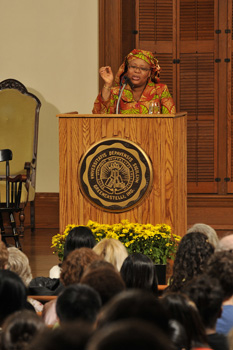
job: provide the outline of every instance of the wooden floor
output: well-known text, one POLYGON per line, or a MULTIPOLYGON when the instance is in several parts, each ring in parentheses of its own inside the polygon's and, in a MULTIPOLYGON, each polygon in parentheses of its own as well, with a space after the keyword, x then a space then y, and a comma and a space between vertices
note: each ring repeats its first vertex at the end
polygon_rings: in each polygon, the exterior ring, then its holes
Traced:
MULTIPOLYGON (((52 236, 58 233, 58 229, 38 229, 38 227, 32 235, 30 229, 26 229, 25 232, 24 237, 19 239, 22 245, 22 249, 29 259, 30 264, 32 271, 33 277, 43 276, 48 277, 50 268, 55 265, 59 262, 57 256, 53 255, 53 249, 51 249, 51 242, 52 236)), ((14 241, 8 238, 7 241, 10 244, 14 245, 14 241)))

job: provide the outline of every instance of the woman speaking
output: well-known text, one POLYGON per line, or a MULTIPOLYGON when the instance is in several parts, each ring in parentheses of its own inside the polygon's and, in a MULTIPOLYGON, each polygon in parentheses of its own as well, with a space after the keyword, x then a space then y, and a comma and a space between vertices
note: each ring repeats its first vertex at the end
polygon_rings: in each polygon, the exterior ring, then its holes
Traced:
POLYGON ((149 51, 135 49, 128 54, 119 69, 114 81, 113 73, 110 66, 101 67, 99 71, 100 75, 104 81, 104 85, 94 104, 93 113, 96 114, 115 114, 116 112, 120 114, 137 114, 160 113, 164 114, 175 113, 176 109, 172 98, 166 85, 159 83, 159 74, 160 68, 158 61, 150 51, 149 51))

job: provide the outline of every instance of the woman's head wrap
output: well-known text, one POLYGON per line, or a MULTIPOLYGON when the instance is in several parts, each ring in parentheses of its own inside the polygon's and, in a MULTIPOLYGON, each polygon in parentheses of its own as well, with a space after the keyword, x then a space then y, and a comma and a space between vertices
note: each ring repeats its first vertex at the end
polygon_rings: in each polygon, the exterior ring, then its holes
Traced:
POLYGON ((125 58, 123 63, 120 67, 116 75, 115 80, 115 81, 118 85, 122 76, 127 70, 128 63, 135 59, 141 59, 148 63, 150 65, 151 71, 151 76, 150 78, 153 82, 158 83, 159 81, 159 77, 160 67, 158 63, 158 61, 154 56, 152 52, 143 50, 135 49, 129 53, 125 58))

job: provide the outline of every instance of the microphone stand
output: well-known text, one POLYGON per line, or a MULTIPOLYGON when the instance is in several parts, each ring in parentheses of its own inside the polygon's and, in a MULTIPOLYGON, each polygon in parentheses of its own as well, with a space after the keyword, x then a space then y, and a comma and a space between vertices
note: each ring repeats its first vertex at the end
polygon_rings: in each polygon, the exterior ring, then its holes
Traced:
POLYGON ((122 80, 124 81, 123 86, 122 84, 122 89, 120 91, 116 107, 116 114, 119 114, 119 108, 122 95, 125 88, 128 83, 131 87, 132 89, 133 87, 133 85, 130 79, 126 76, 124 76, 122 80))

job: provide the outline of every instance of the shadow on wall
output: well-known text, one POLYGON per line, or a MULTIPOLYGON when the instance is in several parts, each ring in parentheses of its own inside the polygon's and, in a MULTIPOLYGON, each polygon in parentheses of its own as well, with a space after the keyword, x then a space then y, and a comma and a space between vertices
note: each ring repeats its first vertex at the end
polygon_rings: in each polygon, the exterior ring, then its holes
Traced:
POLYGON ((39 125, 38 148, 37 167, 37 171, 36 192, 59 192, 59 137, 58 118, 55 116, 60 113, 57 107, 47 101, 41 93, 31 87, 27 87, 27 90, 37 96, 41 102, 41 106, 39 118, 39 125))

